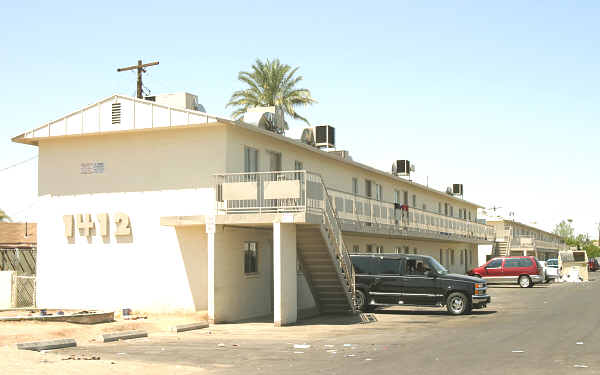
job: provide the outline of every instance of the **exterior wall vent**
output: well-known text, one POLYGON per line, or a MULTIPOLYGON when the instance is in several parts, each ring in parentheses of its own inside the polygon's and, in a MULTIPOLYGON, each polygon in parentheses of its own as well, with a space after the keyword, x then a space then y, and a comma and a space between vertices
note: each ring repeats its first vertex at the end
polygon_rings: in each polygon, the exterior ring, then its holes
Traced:
POLYGON ((113 103, 112 106, 112 124, 120 124, 121 122, 121 103, 113 103))

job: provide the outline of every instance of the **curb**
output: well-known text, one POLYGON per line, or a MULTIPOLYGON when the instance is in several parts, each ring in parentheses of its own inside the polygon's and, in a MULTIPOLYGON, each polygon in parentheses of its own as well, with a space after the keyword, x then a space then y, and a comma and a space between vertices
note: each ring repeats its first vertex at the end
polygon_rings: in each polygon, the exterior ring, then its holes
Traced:
POLYGON ((60 339, 54 340, 35 342, 23 343, 17 343, 17 349, 22 350, 29 350, 36 351, 57 349, 71 347, 76 347, 77 345, 75 339, 60 339))
POLYGON ((178 332, 176 333, 182 332, 201 329, 209 327, 209 324, 206 322, 200 322, 198 323, 193 323, 189 324, 177 325, 171 328, 172 333, 173 332, 178 332))
POLYGON ((128 331, 103 334, 100 336, 99 340, 104 343, 108 342, 112 342, 120 340, 125 340, 139 338, 148 337, 148 333, 146 331, 136 330, 128 331))

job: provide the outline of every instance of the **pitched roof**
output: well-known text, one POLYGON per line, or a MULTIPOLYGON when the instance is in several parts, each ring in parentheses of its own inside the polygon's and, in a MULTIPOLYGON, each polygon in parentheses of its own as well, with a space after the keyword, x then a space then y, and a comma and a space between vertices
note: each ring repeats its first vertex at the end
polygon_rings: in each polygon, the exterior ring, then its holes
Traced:
POLYGON ((37 223, 10 223, 2 222, 0 225, 0 247, 35 247, 37 244, 37 223))

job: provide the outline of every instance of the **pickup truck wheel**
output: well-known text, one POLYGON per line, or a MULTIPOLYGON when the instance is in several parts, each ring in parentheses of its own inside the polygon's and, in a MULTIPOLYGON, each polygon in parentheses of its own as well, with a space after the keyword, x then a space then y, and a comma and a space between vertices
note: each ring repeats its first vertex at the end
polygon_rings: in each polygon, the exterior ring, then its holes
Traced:
POLYGON ((470 301, 468 300, 467 296, 462 293, 458 292, 454 292, 447 297, 446 304, 448 312, 452 315, 461 315, 469 312, 471 309, 470 301))
POLYGON ((357 289, 355 295, 355 302, 357 310, 364 312, 370 311, 372 310, 368 304, 367 296, 365 292, 359 289, 357 289))
POLYGON ((523 275, 519 277, 518 282, 521 288, 528 288, 533 286, 533 284, 529 276, 523 275))

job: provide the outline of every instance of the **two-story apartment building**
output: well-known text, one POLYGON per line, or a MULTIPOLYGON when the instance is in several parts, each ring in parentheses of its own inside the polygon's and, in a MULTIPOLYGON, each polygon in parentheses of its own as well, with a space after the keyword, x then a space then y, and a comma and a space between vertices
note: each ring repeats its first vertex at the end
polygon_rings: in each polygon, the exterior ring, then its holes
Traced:
POLYGON ((148 310, 207 310, 212 322, 234 321, 272 314, 276 325, 291 323, 311 313, 353 311, 354 273, 348 254, 352 252, 396 252, 434 255, 453 272, 463 272, 477 265, 477 245, 494 241, 494 228, 475 222, 478 205, 388 173, 248 123, 222 118, 177 105, 114 95, 12 139, 17 142, 39 147, 38 306, 110 309, 124 307, 148 310))
POLYGON ((495 228, 496 234, 496 240, 492 250, 492 256, 506 256, 531 255, 536 256, 539 260, 543 260, 557 258, 559 252, 567 249, 563 239, 557 235, 523 223, 511 220, 502 220, 489 220, 485 223, 495 228))

